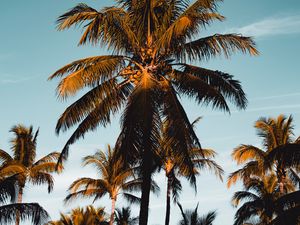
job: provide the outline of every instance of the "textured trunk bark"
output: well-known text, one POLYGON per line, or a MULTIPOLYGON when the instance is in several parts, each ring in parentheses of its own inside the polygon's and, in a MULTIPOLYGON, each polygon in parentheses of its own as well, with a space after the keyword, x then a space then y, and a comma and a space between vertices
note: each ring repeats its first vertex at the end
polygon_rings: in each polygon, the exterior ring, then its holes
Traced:
POLYGON ((152 160, 148 150, 146 150, 143 156, 142 169, 142 180, 143 178, 142 185, 142 190, 141 201, 139 219, 139 225, 147 225, 148 219, 148 212, 149 202, 151 183, 151 176, 152 172, 151 170, 152 160))
POLYGON ((171 175, 166 176, 168 177, 167 184, 167 195, 166 206, 166 210, 165 225, 169 225, 170 217, 170 208, 171 204, 170 206, 171 202, 170 200, 171 198, 171 194, 172 188, 171 186, 172 180, 170 176, 171 175))
POLYGON ((115 206, 116 200, 117 199, 113 198, 112 201, 111 213, 110 220, 109 224, 112 225, 113 225, 114 221, 115 206))
MULTIPOLYGON (((17 203, 22 203, 23 191, 23 187, 20 187, 19 190, 18 194, 17 203)), ((16 218, 16 225, 19 225, 20 223, 20 215, 17 211, 16 218)))

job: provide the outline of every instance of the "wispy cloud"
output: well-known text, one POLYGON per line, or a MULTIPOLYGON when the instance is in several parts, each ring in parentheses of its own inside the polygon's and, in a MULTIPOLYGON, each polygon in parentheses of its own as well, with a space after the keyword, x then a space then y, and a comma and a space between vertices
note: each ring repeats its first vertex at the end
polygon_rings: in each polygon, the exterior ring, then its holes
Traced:
POLYGON ((30 76, 22 78, 15 78, 14 76, 10 76, 6 75, 7 76, 3 76, 3 79, 1 76, 0 81, 0 85, 15 84, 25 82, 29 80, 31 80, 39 76, 30 76))
POLYGON ((277 95, 270 96, 260 97, 250 99, 250 101, 256 101, 267 100, 276 99, 288 97, 300 96, 300 92, 296 92, 294 93, 289 93, 277 95))
POLYGON ((279 16, 275 17, 267 18, 264 19, 242 27, 234 28, 230 29, 229 32, 240 33, 246 36, 262 37, 271 36, 277 35, 292 34, 300 33, 300 15, 295 15, 297 16, 279 16))

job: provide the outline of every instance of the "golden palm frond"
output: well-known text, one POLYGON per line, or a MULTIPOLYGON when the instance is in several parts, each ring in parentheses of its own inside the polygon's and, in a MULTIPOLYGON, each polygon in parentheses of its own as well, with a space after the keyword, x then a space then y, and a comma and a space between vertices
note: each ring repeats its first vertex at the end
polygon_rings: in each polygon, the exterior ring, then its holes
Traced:
POLYGON ((238 165, 252 160, 264 161, 266 157, 266 152, 254 146, 250 145, 244 145, 242 144, 234 149, 231 155, 233 159, 237 162, 238 165))

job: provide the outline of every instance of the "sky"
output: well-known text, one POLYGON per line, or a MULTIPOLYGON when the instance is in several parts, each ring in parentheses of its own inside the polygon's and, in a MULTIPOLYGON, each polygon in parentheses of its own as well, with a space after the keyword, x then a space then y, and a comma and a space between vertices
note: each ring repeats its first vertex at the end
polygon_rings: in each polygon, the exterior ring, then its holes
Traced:
MULTIPOLYGON (((241 188, 239 184, 227 190, 226 183, 226 175, 238 168, 229 156, 233 149, 240 144, 252 144, 261 147, 261 141, 257 136, 252 124, 261 117, 276 117, 280 114, 293 115, 295 128, 294 132, 296 136, 300 136, 300 80, 299 76, 300 66, 299 60, 300 44, 300 0, 270 0, 266 1, 256 0, 225 0, 219 6, 219 12, 227 18, 225 22, 212 24, 202 35, 217 33, 238 33, 254 37, 260 54, 257 58, 237 53, 230 58, 218 57, 209 61, 197 62, 200 66, 229 73, 241 82, 249 101, 247 109, 242 111, 231 108, 231 115, 216 111, 183 98, 182 102, 191 120, 203 115, 195 130, 204 148, 213 148, 218 153, 217 161, 226 172, 223 183, 208 172, 203 171, 197 180, 197 194, 183 179, 184 187, 180 200, 185 209, 192 209, 199 203, 199 214, 204 214, 211 210, 217 210, 218 214, 214 225, 232 224, 235 210, 229 203, 233 193, 241 188)), ((35 129, 40 128, 37 147, 38 158, 53 151, 60 151, 73 130, 57 136, 54 131, 57 119, 66 107, 79 96, 63 102, 57 98, 55 91, 58 80, 47 81, 48 77, 58 69, 73 60, 106 53, 105 48, 77 45, 83 29, 79 28, 61 32, 57 31, 55 21, 58 16, 82 1, 72 0, 46 0, 42 1, 32 0, 23 1, 15 0, 1 0, 0 29, 0 148, 10 151, 10 140, 13 135, 9 131, 12 126, 20 123, 27 126, 32 125, 35 129)), ((60 212, 66 213, 73 207, 91 204, 90 200, 79 200, 70 205, 64 205, 63 200, 66 196, 68 186, 77 178, 86 176, 96 177, 95 171, 91 167, 81 168, 81 157, 92 154, 98 149, 106 149, 106 144, 113 144, 119 132, 119 116, 117 116, 107 128, 99 127, 95 132, 87 134, 85 138, 72 145, 69 158, 63 173, 55 176, 54 191, 48 195, 46 186, 33 187, 28 186, 25 191, 24 202, 39 202, 49 213, 52 219, 58 219, 60 212)), ((166 178, 162 174, 154 176, 161 189, 160 196, 151 195, 149 225, 164 224, 166 178)), ((112 0, 86 0, 85 3, 97 9, 114 4, 112 0)), ((180 214, 177 205, 172 205, 170 224, 177 224, 180 214)), ((110 201, 105 198, 95 202, 95 206, 105 206, 110 213, 110 201)), ((126 205, 125 201, 118 201, 117 207, 126 205)), ((132 206, 135 216, 138 212, 137 207, 132 206)))

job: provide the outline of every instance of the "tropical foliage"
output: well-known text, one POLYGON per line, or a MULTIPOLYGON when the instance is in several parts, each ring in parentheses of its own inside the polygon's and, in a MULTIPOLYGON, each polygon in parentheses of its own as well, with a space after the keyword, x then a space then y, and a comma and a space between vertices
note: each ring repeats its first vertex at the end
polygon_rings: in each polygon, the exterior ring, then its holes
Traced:
POLYGON ((115 219, 116 223, 116 225, 134 225, 138 224, 138 217, 132 217, 130 208, 128 207, 124 208, 124 207, 121 209, 116 209, 115 219))
MULTIPOLYGON (((69 146, 99 125, 105 126, 110 123, 112 115, 122 111, 121 130, 117 143, 117 149, 127 162, 132 163, 141 162, 143 180, 140 219, 140 224, 147 224, 151 176, 155 159, 155 151, 159 145, 159 128, 162 121, 169 121, 168 133, 172 133, 172 149, 183 155, 183 159, 189 163, 188 150, 201 147, 198 139, 179 99, 179 95, 187 96, 195 100, 199 104, 211 104, 213 108, 229 111, 228 100, 242 110, 246 107, 247 101, 239 81, 235 80, 232 75, 219 71, 188 64, 197 61, 203 61, 223 54, 228 57, 233 53, 238 51, 252 55, 259 54, 252 39, 238 34, 217 34, 201 38, 198 34, 214 21, 223 21, 224 17, 217 12, 217 0, 197 0, 192 3, 188 1, 166 0, 161 1, 153 0, 142 1, 124 0, 117 0, 116 6, 106 7, 98 11, 85 4, 79 4, 58 18, 58 29, 63 30, 78 25, 84 24, 84 32, 78 44, 91 44, 104 46, 114 54, 109 55, 95 56, 71 62, 55 72, 49 79, 60 78, 56 93, 60 98, 65 99, 88 87, 89 91, 69 106, 59 118, 56 128, 57 134, 77 125, 77 127, 63 148, 59 162, 67 158, 69 146)), ((193 167, 189 166, 189 173, 192 177, 193 167)))
POLYGON ((255 122, 255 126, 258 136, 262 138, 263 149, 255 146, 242 144, 235 148, 232 154, 233 159, 239 164, 245 164, 242 168, 234 172, 229 176, 228 183, 229 187, 239 179, 241 179, 245 181, 253 176, 263 176, 270 171, 275 172, 278 178, 278 182, 280 187, 280 191, 282 194, 285 190, 285 185, 288 180, 287 168, 293 167, 297 166, 297 162, 299 165, 300 153, 300 145, 299 138, 293 140, 293 129, 292 118, 290 115, 287 119, 284 115, 280 115, 276 118, 262 118, 255 122))
MULTIPOLYGON (((0 224, 11 224, 16 222, 17 218, 22 221, 27 220, 31 220, 32 225, 41 225, 45 223, 48 218, 48 213, 37 203, 15 203, 17 192, 18 186, 17 179, 13 176, 6 177, 3 175, 0 178, 0 224)), ((0 170, 0 174, 2 174, 3 170, 10 170, 10 171, 13 169, 8 167, 4 168, 2 167, 0 170)), ((8 173, 5 171, 4 174, 8 173)))
MULTIPOLYGON (((134 173, 133 169, 125 167, 122 159, 117 156, 116 152, 108 145, 107 152, 99 151, 94 154, 95 155, 87 156, 83 159, 83 166, 90 165, 94 166, 99 174, 99 179, 88 178, 88 177, 81 178, 73 182, 69 188, 70 194, 66 197, 65 202, 69 202, 74 199, 81 197, 87 198, 92 197, 94 202, 99 199, 108 194, 111 201, 111 208, 110 225, 114 224, 115 210, 115 205, 118 197, 121 193, 124 198, 128 200, 132 203, 138 202, 141 200, 129 192, 134 191, 139 191, 141 187, 141 179, 134 178, 134 173)), ((155 192, 159 191, 159 187, 153 182, 152 183, 151 190, 155 192)))
MULTIPOLYGON (((36 143, 38 134, 37 130, 34 134, 32 125, 28 128, 22 125, 17 125, 12 127, 11 131, 15 137, 11 141, 11 148, 13 153, 12 157, 8 152, 0 149, 0 159, 2 171, 2 176, 6 177, 13 176, 11 179, 15 179, 18 189, 17 203, 20 203, 14 207, 18 210, 14 211, 16 219, 16 225, 18 225, 22 216, 19 212, 23 211, 26 213, 23 215, 28 215, 29 211, 35 209, 39 213, 38 209, 39 205, 32 205, 32 209, 30 205, 22 204, 23 191, 27 182, 29 182, 35 185, 48 184, 48 192, 51 192, 54 184, 52 175, 50 173, 55 171, 56 161, 59 157, 59 153, 53 152, 47 155, 36 161, 36 143)), ((45 211, 40 210, 41 213, 45 215, 45 211)), ((63 168, 59 166, 58 171, 59 171, 63 168)), ((9 209, 7 207, 6 211, 7 213, 9 209)), ((39 217, 37 215, 32 217, 39 217)))
POLYGON ((197 210, 198 212, 198 204, 194 210, 189 210, 185 211, 184 212, 182 207, 178 202, 178 205, 180 209, 182 215, 182 219, 179 221, 178 225, 213 225, 213 221, 215 220, 216 216, 216 212, 214 211, 208 213, 207 215, 200 217, 199 216, 197 210))
POLYGON ((62 214, 62 212, 60 216, 61 216, 60 220, 56 221, 52 221, 48 222, 48 225, 108 225, 106 213, 104 212, 104 208, 95 208, 92 206, 88 206, 85 208, 76 208, 72 210, 69 214, 62 214))
MULTIPOLYGON (((202 169, 208 169, 214 171, 216 176, 218 176, 222 181, 222 175, 224 171, 222 169, 216 162, 211 159, 217 154, 212 149, 194 148, 189 150, 190 163, 188 165, 184 159, 183 161, 182 155, 176 154, 176 151, 172 149, 169 144, 172 138, 168 136, 167 129, 167 124, 164 124, 162 128, 161 134, 160 147, 158 150, 158 154, 160 158, 161 162, 161 167, 164 171, 167 179, 167 187, 166 210, 165 225, 168 225, 170 221, 171 203, 171 195, 172 195, 174 203, 177 203, 179 199, 179 195, 182 190, 182 186, 179 177, 184 177, 189 178, 189 181, 196 191, 197 188, 196 183, 196 176, 199 175, 202 169), (193 166, 193 172, 189 174, 189 166, 193 166)), ((192 123, 193 127, 200 119, 200 116, 192 123)))

